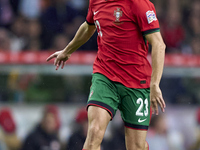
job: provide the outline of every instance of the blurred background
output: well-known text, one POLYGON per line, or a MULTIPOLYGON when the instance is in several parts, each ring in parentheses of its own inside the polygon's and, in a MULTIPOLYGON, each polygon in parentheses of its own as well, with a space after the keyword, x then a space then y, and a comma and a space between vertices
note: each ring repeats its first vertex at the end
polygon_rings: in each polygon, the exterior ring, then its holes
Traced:
MULTIPOLYGON (((76 52, 72 56, 63 70, 56 71, 52 61, 48 63, 44 60, 54 51, 63 49, 73 37, 80 24, 84 22, 87 14, 88 4, 88 0, 0 0, 0 150, 81 150, 86 135, 87 127, 87 115, 85 108, 91 82, 92 65, 97 51, 96 32, 91 39, 76 52)), ((151 0, 155 5, 160 25, 162 35, 167 46, 166 53, 165 67, 162 80, 160 85, 167 105, 166 112, 159 116, 153 116, 147 137, 151 150, 200 150, 200 0, 151 0)), ((109 125, 102 146, 102 150, 125 150, 123 127, 123 123, 118 112, 114 119, 109 125)), ((150 54, 147 58, 151 61, 150 54)))

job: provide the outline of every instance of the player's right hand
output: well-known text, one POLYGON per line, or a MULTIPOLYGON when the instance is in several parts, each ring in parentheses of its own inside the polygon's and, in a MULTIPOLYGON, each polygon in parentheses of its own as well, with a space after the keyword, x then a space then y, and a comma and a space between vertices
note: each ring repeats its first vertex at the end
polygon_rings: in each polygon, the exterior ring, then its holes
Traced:
POLYGON ((58 70, 61 65, 61 69, 63 69, 66 61, 70 58, 71 54, 68 54, 63 50, 59 51, 58 51, 49 56, 46 60, 47 61, 51 60, 51 59, 55 58, 54 63, 55 67, 56 65, 56 70, 58 70))

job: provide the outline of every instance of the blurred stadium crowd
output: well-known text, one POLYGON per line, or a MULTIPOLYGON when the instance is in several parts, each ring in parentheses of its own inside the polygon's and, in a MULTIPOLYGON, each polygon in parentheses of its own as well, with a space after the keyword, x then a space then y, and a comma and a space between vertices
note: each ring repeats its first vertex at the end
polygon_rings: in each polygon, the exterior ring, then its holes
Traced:
MULTIPOLYGON (((66 45, 73 37, 80 24, 84 22, 87 13, 88 1, 82 0, 36 0, 32 1, 28 0, 1 0, 0 3, 0 44, 0 50, 8 50, 13 52, 30 50, 33 51, 45 50, 54 49, 63 49, 66 45)), ((80 49, 97 50, 96 42, 95 38, 94 41, 89 43, 80 49)))
MULTIPOLYGON (((45 107, 39 108, 41 109, 38 114, 40 117, 36 119, 34 115, 32 117, 32 124, 29 130, 25 129, 30 123, 31 119, 26 118, 26 124, 21 128, 27 132, 20 136, 18 124, 19 124, 16 120, 16 116, 17 111, 12 112, 8 107, 1 108, 0 115, 0 149, 3 150, 69 150, 81 150, 85 140, 87 132, 87 112, 85 107, 77 107, 74 112, 70 119, 65 114, 65 118, 68 118, 68 122, 64 122, 61 113, 61 108, 55 105, 46 105, 45 107), (68 125, 70 126, 67 134, 63 137, 63 133, 68 125), (71 121, 69 124, 69 119, 71 121)), ((150 146, 150 150, 199 150, 200 144, 200 134, 198 130, 196 130, 197 139, 193 139, 192 132, 190 132, 188 137, 178 130, 171 129, 168 122, 169 120, 167 116, 163 114, 152 117, 151 122, 147 136, 147 140, 150 146)), ((105 134, 105 136, 101 146, 101 150, 126 150, 125 145, 124 130, 124 126, 119 114, 118 112, 113 121, 109 124, 108 129, 105 134)), ((200 125, 200 108, 196 114, 196 119, 200 125)))
MULTIPOLYGON (((50 104, 52 105, 47 105, 39 106, 39 108, 29 106, 28 108, 20 107, 1 107, 0 112, 0 150, 81 150, 85 140, 87 132, 87 127, 88 123, 87 116, 87 112, 85 107, 77 106, 72 108, 72 106, 60 106, 50 104)), ((147 140, 150 146, 150 150, 199 150, 200 146, 200 129, 195 129, 191 122, 194 118, 200 126, 200 109, 195 113, 190 110, 185 109, 178 112, 176 107, 176 110, 171 109, 172 113, 162 114, 158 116, 153 115, 152 117, 147 136, 147 140), (188 112, 188 116, 183 114, 188 112), (173 125, 178 124, 176 127, 173 125), (196 116, 191 116, 191 114, 196 116)), ((119 113, 118 111, 115 117, 108 127, 103 141, 101 146, 101 150, 126 150, 125 145, 124 125, 119 113)))
MULTIPOLYGON (((80 24, 85 21, 86 13, 87 15, 88 1, 86 0, 36 0, 32 1, 26 0, 0 0, 0 50, 9 50, 14 52, 30 50, 34 51, 54 49, 63 49, 66 45, 73 37, 80 24)), ((152 0, 156 7, 158 19, 160 20, 161 31, 167 47, 167 53, 200 54, 200 4, 199 0, 172 0, 164 1, 152 0)), ((95 35, 87 44, 80 48, 82 50, 97 50, 96 39, 95 35)))

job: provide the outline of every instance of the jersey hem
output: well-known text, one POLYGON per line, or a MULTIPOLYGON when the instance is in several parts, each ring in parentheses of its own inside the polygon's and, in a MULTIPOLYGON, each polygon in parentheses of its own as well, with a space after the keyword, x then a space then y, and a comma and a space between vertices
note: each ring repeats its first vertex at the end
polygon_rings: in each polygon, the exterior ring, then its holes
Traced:
POLYGON ((101 71, 102 70, 94 71, 93 69, 93 74, 98 73, 103 75, 111 81, 113 82, 117 82, 123 85, 128 88, 135 89, 146 89, 150 88, 150 84, 149 84, 148 79, 147 81, 148 83, 146 84, 139 84, 141 85, 138 84, 137 86, 133 86, 126 84, 119 80, 115 80, 111 77, 107 75, 105 75, 107 74, 101 71))
POLYGON ((86 20, 87 24, 90 25, 96 25, 93 23, 91 23, 86 20))
POLYGON ((142 32, 143 36, 153 33, 158 32, 160 32, 160 28, 157 28, 148 30, 142 32))

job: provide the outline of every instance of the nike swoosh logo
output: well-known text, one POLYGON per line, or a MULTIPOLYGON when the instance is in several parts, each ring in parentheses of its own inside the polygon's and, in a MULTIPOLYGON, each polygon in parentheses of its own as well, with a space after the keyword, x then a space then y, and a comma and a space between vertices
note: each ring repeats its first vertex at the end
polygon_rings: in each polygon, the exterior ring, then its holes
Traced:
POLYGON ((145 122, 143 121, 146 121, 147 118, 142 120, 141 119, 140 117, 138 120, 139 123, 145 122))
POLYGON ((100 11, 97 11, 95 12, 94 10, 94 15, 95 15, 100 11))

